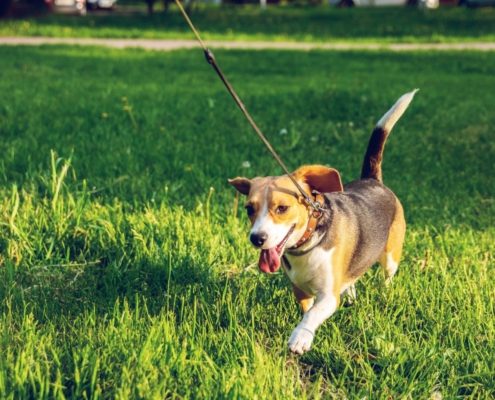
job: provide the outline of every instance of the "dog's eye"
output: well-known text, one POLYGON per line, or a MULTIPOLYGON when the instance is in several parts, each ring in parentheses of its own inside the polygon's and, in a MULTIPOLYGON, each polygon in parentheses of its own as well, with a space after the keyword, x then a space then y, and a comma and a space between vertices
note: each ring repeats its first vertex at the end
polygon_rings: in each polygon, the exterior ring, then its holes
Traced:
POLYGON ((246 205, 245 208, 248 216, 252 216, 255 212, 254 207, 251 205, 246 205))
POLYGON ((278 214, 282 214, 286 213, 289 207, 290 206, 279 205, 276 209, 276 213, 278 214))

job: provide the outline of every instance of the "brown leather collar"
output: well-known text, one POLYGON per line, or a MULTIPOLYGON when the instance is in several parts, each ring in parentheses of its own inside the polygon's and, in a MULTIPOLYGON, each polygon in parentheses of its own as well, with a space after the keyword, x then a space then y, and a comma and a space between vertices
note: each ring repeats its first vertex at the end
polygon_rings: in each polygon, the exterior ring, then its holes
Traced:
POLYGON ((315 200, 320 206, 320 210, 313 209, 311 212, 308 222, 306 230, 302 236, 296 244, 290 248, 291 251, 298 248, 309 240, 316 228, 318 221, 324 213, 321 210, 324 205, 324 196, 318 192, 315 196, 315 200))

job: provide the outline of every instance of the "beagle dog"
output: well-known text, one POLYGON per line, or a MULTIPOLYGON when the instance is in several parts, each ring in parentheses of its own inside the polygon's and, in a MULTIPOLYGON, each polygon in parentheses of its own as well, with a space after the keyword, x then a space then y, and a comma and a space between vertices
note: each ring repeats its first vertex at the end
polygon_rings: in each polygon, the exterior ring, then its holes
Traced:
POLYGON ((401 255, 406 227, 402 205, 392 191, 383 184, 381 165, 384 145, 392 128, 408 107, 417 89, 402 96, 378 122, 372 133, 365 156, 360 179, 343 186, 338 170, 320 165, 310 165, 299 167, 292 175, 300 185, 321 206, 314 208, 308 205, 288 176, 246 178, 238 177, 229 181, 240 193, 247 196, 246 210, 252 226, 249 237, 253 245, 260 249, 259 267, 262 272, 275 273, 281 265, 292 284, 294 294, 304 313, 301 321, 292 332, 287 345, 293 353, 302 354, 310 349, 317 328, 335 312, 344 293, 355 298, 355 283, 377 260, 385 268, 388 283, 396 273, 401 255))

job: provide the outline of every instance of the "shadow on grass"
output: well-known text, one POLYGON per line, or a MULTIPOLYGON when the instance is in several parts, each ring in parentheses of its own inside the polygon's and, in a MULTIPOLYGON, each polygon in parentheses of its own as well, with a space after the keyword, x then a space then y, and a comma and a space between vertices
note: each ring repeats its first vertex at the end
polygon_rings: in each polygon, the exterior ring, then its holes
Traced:
POLYGON ((27 307, 41 320, 49 320, 61 317, 72 317, 87 310, 95 310, 99 316, 111 312, 117 300, 125 300, 132 309, 138 299, 144 299, 151 315, 159 313, 168 302, 173 301, 172 297, 189 291, 196 292, 201 291, 201 297, 207 302, 213 302, 218 295, 218 290, 226 283, 215 277, 204 267, 186 257, 173 261, 165 259, 163 263, 137 262, 130 265, 103 259, 96 263, 57 265, 41 265, 28 268, 17 267, 7 264, 3 274, 0 292, 4 293, 1 297, 5 299, 10 298, 12 305, 20 309, 27 307))

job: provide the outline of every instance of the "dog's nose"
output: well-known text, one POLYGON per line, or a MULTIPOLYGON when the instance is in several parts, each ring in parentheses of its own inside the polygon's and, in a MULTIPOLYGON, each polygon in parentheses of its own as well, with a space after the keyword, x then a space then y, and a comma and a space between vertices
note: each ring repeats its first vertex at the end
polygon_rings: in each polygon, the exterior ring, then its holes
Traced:
POLYGON ((262 232, 258 233, 252 233, 250 236, 250 240, 253 244, 253 245, 257 247, 261 247, 265 242, 267 240, 268 236, 265 232, 262 232))

